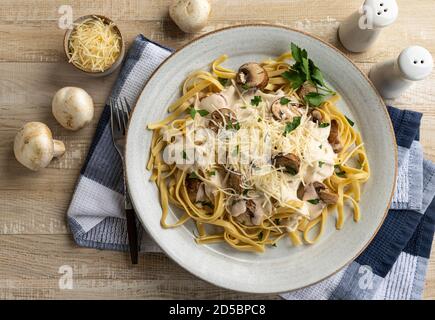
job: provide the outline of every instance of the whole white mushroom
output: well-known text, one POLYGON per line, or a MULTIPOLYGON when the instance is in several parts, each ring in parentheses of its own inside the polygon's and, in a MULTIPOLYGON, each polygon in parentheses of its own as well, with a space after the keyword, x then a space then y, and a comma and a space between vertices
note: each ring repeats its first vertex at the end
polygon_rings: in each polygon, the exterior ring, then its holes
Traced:
POLYGON ((94 113, 94 105, 91 96, 83 89, 75 87, 64 87, 56 92, 53 98, 52 105, 52 113, 56 119, 64 128, 75 131, 82 128, 92 120, 94 113))
POLYGON ((199 31, 205 27, 210 13, 211 8, 210 4, 208 0, 173 0, 169 8, 169 15, 181 30, 187 33, 194 33, 199 31))
POLYGON ((63 155, 65 151, 65 146, 63 142, 53 139, 51 130, 43 123, 39 122, 30 122, 25 124, 15 136, 14 145, 14 153, 17 160, 26 167, 32 170, 36 171, 47 166, 54 157, 59 157, 63 155))

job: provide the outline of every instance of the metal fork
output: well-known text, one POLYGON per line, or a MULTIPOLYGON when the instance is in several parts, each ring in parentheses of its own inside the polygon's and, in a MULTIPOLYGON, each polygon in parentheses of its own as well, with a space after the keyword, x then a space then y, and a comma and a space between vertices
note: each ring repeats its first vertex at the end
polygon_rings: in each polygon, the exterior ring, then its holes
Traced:
POLYGON ((111 124, 113 143, 121 158, 123 164, 124 180, 124 201, 127 224, 127 229, 130 252, 131 260, 133 264, 138 264, 138 238, 137 234, 135 213, 133 209, 126 182, 124 153, 126 142, 126 135, 128 126, 128 122, 131 114, 131 108, 126 98, 109 99, 109 104, 111 112, 111 124))

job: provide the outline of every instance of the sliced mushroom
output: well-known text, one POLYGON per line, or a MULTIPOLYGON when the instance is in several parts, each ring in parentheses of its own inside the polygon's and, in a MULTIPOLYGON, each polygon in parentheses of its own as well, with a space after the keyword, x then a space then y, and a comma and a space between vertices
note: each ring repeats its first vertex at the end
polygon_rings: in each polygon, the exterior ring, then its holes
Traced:
POLYGON ((219 129, 230 123, 232 124, 236 122, 237 121, 235 113, 231 110, 227 108, 221 108, 221 109, 213 111, 210 116, 212 120, 209 121, 209 128, 215 132, 218 133, 219 129))
POLYGON ((246 201, 242 199, 237 200, 233 201, 229 209, 228 210, 230 214, 234 217, 237 217, 245 213, 247 209, 246 205, 246 201))
POLYGON ((337 203, 338 199, 338 195, 328 190, 330 189, 324 189, 326 190, 322 190, 318 191, 319 198, 325 203, 328 205, 332 205, 337 203))
POLYGON ((242 193, 243 189, 241 185, 242 181, 242 179, 241 175, 236 173, 230 172, 228 179, 228 186, 233 189, 234 189, 237 194, 238 194, 242 193))
POLYGON ((303 200, 304 195, 305 191, 305 187, 302 182, 301 182, 298 187, 297 192, 297 197, 298 199, 303 200))
POLYGON ((274 157, 274 161, 273 162, 275 167, 278 168, 284 168, 289 172, 293 174, 297 174, 299 172, 300 164, 300 158, 296 155, 292 153, 287 153, 289 154, 279 154, 274 157))
POLYGON ((256 209, 256 203, 252 200, 251 199, 247 201, 246 204, 247 211, 250 216, 254 216, 256 209))
POLYGON ((339 136, 339 130, 338 123, 335 119, 331 121, 331 124, 330 133, 328 137, 328 141, 331 145, 335 153, 338 153, 342 151, 343 147, 340 141, 339 136))
POLYGON ((299 103, 289 99, 289 103, 287 104, 281 104, 281 99, 283 98, 281 98, 274 101, 271 107, 271 111, 274 119, 279 121, 284 120, 288 120, 292 119, 295 115, 297 113, 299 113, 296 108, 297 108, 301 105, 299 103))
POLYGON ((327 189, 326 185, 323 184, 323 183, 316 181, 317 182, 313 182, 312 184, 316 192, 317 193, 318 193, 322 190, 323 190, 327 189))
POLYGON ((317 90, 315 86, 308 82, 306 82, 298 89, 297 93, 302 99, 308 94, 313 92, 317 92, 317 90))
POLYGON ((314 219, 318 217, 322 212, 326 205, 327 204, 322 201, 320 201, 319 196, 315 188, 313 183, 309 183, 311 184, 306 185, 304 190, 304 194, 303 201, 307 201, 306 206, 308 209, 310 219, 314 219))
POLYGON ((236 82, 241 85, 245 85, 250 88, 255 88, 262 89, 266 87, 269 81, 268 75, 265 69, 258 63, 251 62, 242 65, 239 69, 236 78, 236 82))
POLYGON ((215 93, 201 99, 200 102, 200 108, 206 110, 210 112, 214 112, 216 109, 227 108, 228 106, 228 102, 226 98, 223 94, 219 93, 215 93))
POLYGON ((264 219, 265 215, 267 215, 266 210, 262 208, 261 204, 260 199, 250 199, 246 201, 245 200, 245 205, 246 209, 244 213, 237 216, 237 221, 247 226, 260 225, 264 219))
POLYGON ((337 140, 332 144, 331 145, 333 149, 334 152, 336 153, 340 153, 343 149, 343 147, 341 143, 337 137, 337 140))
POLYGON ((338 199, 338 195, 334 193, 324 184, 320 182, 314 182, 308 186, 314 188, 314 189, 321 201, 328 205, 335 204, 337 203, 338 199))
POLYGON ((188 195, 189 198, 192 203, 195 203, 200 186, 202 182, 201 180, 196 178, 192 178, 186 177, 185 183, 188 195))
POLYGON ((337 140, 339 132, 338 122, 334 119, 331 121, 330 128, 330 133, 328 137, 328 142, 332 144, 337 140))
POLYGON ((322 113, 319 110, 315 109, 314 109, 310 112, 311 116, 311 120, 316 123, 321 123, 323 119, 322 113))

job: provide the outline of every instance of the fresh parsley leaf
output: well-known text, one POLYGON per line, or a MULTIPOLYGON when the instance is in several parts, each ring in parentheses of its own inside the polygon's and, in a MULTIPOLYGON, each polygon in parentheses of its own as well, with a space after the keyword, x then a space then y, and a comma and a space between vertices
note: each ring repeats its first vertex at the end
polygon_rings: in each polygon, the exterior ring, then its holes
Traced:
POLYGON ((197 110, 192 106, 188 109, 188 111, 192 119, 195 119, 195 117, 197 113, 201 115, 200 116, 204 117, 205 116, 209 114, 210 113, 206 110, 201 110, 203 109, 197 110))
POLYGON ((310 199, 312 200, 307 200, 308 202, 314 205, 317 205, 320 201, 320 199, 310 199))
POLYGON ((240 128, 240 123, 236 122, 237 123, 228 122, 226 126, 227 131, 228 130, 232 129, 239 130, 240 128))
POLYGON ((280 225, 280 219, 275 219, 275 221, 274 221, 276 225, 280 225))
POLYGON ((287 136, 287 134, 294 130, 299 126, 301 121, 301 117, 294 117, 291 123, 290 122, 286 124, 285 130, 284 132, 284 136, 287 136))
POLYGON ((259 240, 261 241, 263 238, 263 231, 261 231, 258 236, 259 240))
POLYGON ((328 123, 320 123, 319 126, 321 128, 325 128, 330 126, 330 124, 328 123))
POLYGON ((301 63, 302 61, 301 50, 296 44, 292 43, 291 44, 291 50, 293 59, 297 62, 301 63))
POLYGON ((311 59, 310 62, 312 63, 311 65, 312 71, 311 75, 311 79, 317 84, 324 87, 326 86, 323 76, 323 75, 318 67, 314 65, 314 64, 311 59))
POLYGON ((215 176, 216 175, 216 171, 209 171, 208 174, 210 176, 215 176))
POLYGON ((199 178, 197 174, 195 173, 197 172, 193 172, 189 174, 188 177, 190 179, 198 179, 199 178))
POLYGON ((349 124, 353 127, 355 123, 350 119, 346 116, 345 117, 349 124))
POLYGON ((280 100, 280 104, 283 105, 287 105, 290 101, 288 98, 284 97, 283 96, 280 100))
POLYGON ((296 90, 300 88, 302 86, 305 81, 305 75, 298 72, 294 70, 290 70, 292 71, 287 71, 283 73, 282 72, 282 77, 289 81, 290 82, 293 89, 296 90))
POLYGON ((305 57, 303 57, 302 60, 302 69, 304 72, 306 77, 306 81, 311 81, 311 76, 309 62, 307 58, 305 57))
POLYGON ((296 62, 291 67, 290 74, 283 74, 282 76, 287 79, 292 83, 293 89, 297 89, 303 84, 300 84, 300 80, 303 79, 303 82, 307 81, 315 86, 319 89, 325 90, 328 94, 336 94, 331 89, 327 87, 322 73, 312 60, 308 58, 308 54, 306 50, 300 48, 295 44, 291 42, 291 50, 293 58, 296 62))
POLYGON ((200 116, 204 117, 208 115, 210 113, 206 110, 201 109, 196 111, 200 114, 200 116))
POLYGON ((340 165, 334 165, 335 170, 335 174, 338 176, 343 178, 346 177, 346 172, 341 170, 341 169, 340 165))
POLYGON ((319 145, 319 149, 322 149, 323 146, 321 145, 319 145))
POLYGON ((184 160, 188 159, 187 154, 185 150, 182 151, 182 156, 184 160))
POLYGON ((247 109, 247 107, 246 106, 242 106, 239 108, 243 109, 247 109))
POLYGON ((243 88, 241 89, 248 90, 250 89, 249 85, 245 84, 244 83, 241 87, 243 88))
POLYGON ((322 94, 315 92, 311 92, 304 96, 305 101, 307 101, 310 105, 314 107, 318 107, 323 103, 325 96, 322 94))
POLYGON ((194 107, 190 107, 188 110, 189 113, 192 119, 196 119, 195 118, 197 112, 195 108, 194 107))
POLYGON ((218 77, 218 81, 222 84, 221 85, 225 87, 228 83, 229 79, 218 77))
POLYGON ((254 96, 253 100, 252 98, 251 101, 251 105, 256 106, 260 105, 259 104, 262 100, 261 96, 254 96))
POLYGON ((242 193, 245 197, 248 193, 250 191, 248 190, 250 189, 244 189, 242 193))
POLYGON ((319 161, 318 164, 319 164, 319 168, 323 168, 321 167, 326 163, 322 161, 319 161))

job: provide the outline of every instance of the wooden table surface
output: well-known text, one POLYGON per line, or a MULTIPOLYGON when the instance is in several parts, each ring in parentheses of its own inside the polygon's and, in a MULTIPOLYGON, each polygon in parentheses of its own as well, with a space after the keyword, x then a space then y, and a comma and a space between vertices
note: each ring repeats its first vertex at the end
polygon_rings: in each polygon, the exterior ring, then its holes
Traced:
MULTIPOLYGON (((59 8, 66 0, 2 0, 0 11, 0 299, 33 298, 277 298, 276 295, 261 296, 237 293, 216 287, 196 278, 178 266, 163 254, 148 254, 141 256, 138 266, 131 266, 128 253, 104 251, 81 248, 75 245, 66 223, 66 212, 79 172, 84 160, 105 100, 117 75, 105 78, 93 79, 79 73, 66 63, 62 46, 64 30, 58 28, 59 8), (59 160, 53 161, 48 168, 37 173, 30 172, 15 161, 12 149, 13 138, 18 129, 27 121, 42 121, 51 128, 56 138, 64 140, 68 152, 59 160), (96 106, 96 115, 92 124, 77 132, 68 132, 55 121, 51 113, 51 100, 54 93, 63 86, 81 86, 93 96, 96 106), (69 265, 73 270, 73 290, 59 289, 59 267, 69 265)), ((212 12, 209 23, 203 33, 231 25, 268 22, 285 25, 311 33, 341 48, 336 39, 337 25, 361 4, 362 0, 267 0, 214 0, 212 4, 212 12)), ((75 18, 87 14, 102 14, 110 17, 118 23, 129 43, 139 32, 167 46, 177 48, 197 35, 184 35, 168 18, 168 0, 96 0, 88 1, 70 0, 75 18)), ((399 18, 394 26, 383 31, 376 46, 365 54, 348 54, 366 73, 374 63, 397 55, 406 46, 416 44, 427 47, 435 57, 435 0, 398 0, 400 11, 399 18)), ((398 107, 413 109, 424 113, 421 140, 427 158, 435 161, 435 72, 428 79, 417 84, 393 104, 398 107)), ((435 253, 429 265, 424 296, 429 299, 435 299, 435 253)))

